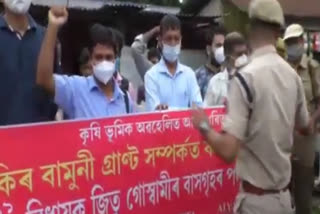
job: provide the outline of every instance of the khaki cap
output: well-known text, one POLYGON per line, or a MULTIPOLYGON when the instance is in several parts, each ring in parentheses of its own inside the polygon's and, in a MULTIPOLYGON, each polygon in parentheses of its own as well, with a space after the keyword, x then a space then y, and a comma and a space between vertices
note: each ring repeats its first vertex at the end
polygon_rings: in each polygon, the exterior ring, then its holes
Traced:
POLYGON ((280 4, 277 0, 251 0, 249 7, 249 18, 252 19, 257 19, 264 22, 272 24, 278 24, 282 26, 284 26, 285 23, 284 16, 282 8, 280 4))
POLYGON ((304 34, 304 30, 302 26, 298 24, 293 24, 289 26, 288 26, 285 32, 284 36, 284 40, 288 40, 287 39, 300 37, 304 34))

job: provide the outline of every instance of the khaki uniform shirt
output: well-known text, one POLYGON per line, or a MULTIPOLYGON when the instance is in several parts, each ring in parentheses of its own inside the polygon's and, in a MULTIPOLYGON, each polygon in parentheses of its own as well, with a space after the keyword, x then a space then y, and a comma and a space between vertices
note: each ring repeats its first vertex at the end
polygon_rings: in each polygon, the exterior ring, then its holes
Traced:
POLYGON ((301 62, 297 69, 298 74, 301 78, 303 83, 304 88, 309 112, 312 113, 315 111, 315 102, 314 104, 315 99, 320 97, 320 67, 317 61, 311 59, 306 56, 308 55, 303 55, 301 62), (310 76, 312 75, 313 77, 310 76))
MULTIPOLYGON (((296 69, 298 74, 301 78, 303 83, 309 113, 312 114, 316 109, 316 104, 315 100, 320 97, 320 66, 316 61, 311 59, 306 56, 308 55, 303 55, 302 59, 299 65, 296 69)), ((309 136, 301 136, 299 133, 295 132, 294 137, 294 145, 293 152, 295 161, 296 159, 302 165, 306 167, 313 167, 314 163, 315 155, 315 144, 317 140, 316 134, 309 136)))
POLYGON ((293 141, 292 134, 295 126, 300 127, 306 127, 309 122, 309 117, 302 82, 294 69, 277 54, 274 46, 265 46, 255 51, 252 56, 249 64, 240 70, 248 85, 253 96, 252 114, 250 120, 248 119, 249 111, 249 105, 245 91, 237 78, 233 78, 230 83, 228 97, 228 111, 223 126, 223 130, 241 140, 241 145, 236 165, 237 172, 240 178, 250 183, 255 186, 265 189, 283 189, 288 185, 291 177, 291 164, 290 159, 293 141))

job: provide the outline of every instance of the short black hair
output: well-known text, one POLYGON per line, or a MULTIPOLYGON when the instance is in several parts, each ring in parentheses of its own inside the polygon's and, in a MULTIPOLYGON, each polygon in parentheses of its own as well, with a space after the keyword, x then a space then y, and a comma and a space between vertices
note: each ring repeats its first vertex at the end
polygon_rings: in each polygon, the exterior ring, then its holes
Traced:
POLYGON ((232 32, 227 35, 224 42, 224 52, 226 56, 228 56, 232 54, 234 50, 235 46, 240 45, 247 45, 245 38, 238 32, 232 32))
POLYGON ((90 52, 92 52, 93 48, 98 44, 100 44, 112 47, 114 51, 115 55, 118 55, 118 45, 116 37, 113 29, 108 27, 106 27, 100 24, 95 24, 91 27, 90 31, 90 35, 91 41, 89 48, 90 52))
POLYGON ((89 62, 90 58, 90 52, 88 48, 83 48, 80 54, 79 61, 78 59, 79 66, 81 66, 85 65, 89 62))
POLYGON ((226 29, 222 26, 215 26, 217 27, 212 27, 208 29, 205 35, 205 37, 206 45, 211 46, 214 38, 214 36, 219 35, 224 35, 224 37, 227 33, 226 29))
POLYGON ((168 31, 169 30, 180 30, 181 32, 181 23, 179 19, 176 16, 172 15, 167 15, 163 17, 160 23, 160 33, 162 34, 168 31))
POLYGON ((112 29, 116 40, 117 42, 117 51, 119 56, 121 55, 121 51, 125 43, 125 39, 123 33, 116 29, 112 29))
POLYGON ((150 50, 148 52, 147 56, 149 60, 152 58, 156 57, 156 58, 160 59, 161 58, 160 51, 156 48, 150 48, 150 50))

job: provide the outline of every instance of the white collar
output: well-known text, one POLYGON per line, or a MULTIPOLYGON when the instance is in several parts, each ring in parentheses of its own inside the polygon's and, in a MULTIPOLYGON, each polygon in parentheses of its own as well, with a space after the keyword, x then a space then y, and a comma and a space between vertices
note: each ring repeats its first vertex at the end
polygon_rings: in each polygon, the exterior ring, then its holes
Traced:
POLYGON ((216 75, 217 80, 228 80, 229 79, 229 75, 227 69, 225 68, 224 70, 217 74, 216 75))

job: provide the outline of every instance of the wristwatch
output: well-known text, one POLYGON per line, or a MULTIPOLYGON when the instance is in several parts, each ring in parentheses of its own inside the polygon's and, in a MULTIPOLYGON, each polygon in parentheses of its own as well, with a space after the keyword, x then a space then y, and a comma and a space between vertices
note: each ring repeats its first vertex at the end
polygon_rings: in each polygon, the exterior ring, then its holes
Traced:
POLYGON ((200 122, 199 127, 199 131, 200 131, 202 135, 206 136, 209 131, 211 130, 211 126, 210 125, 207 121, 204 120, 200 122))

